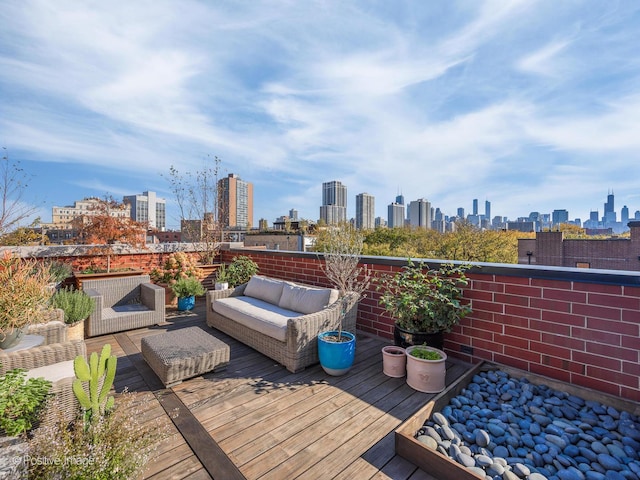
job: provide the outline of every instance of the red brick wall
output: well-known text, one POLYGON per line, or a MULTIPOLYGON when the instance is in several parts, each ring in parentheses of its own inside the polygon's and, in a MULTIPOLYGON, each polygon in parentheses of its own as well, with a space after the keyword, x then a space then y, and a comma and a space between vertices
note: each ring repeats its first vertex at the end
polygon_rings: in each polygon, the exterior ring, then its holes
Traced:
MULTIPOLYGON (((640 277, 629 272, 620 272, 609 274, 582 270, 486 264, 470 273, 471 283, 465 292, 474 312, 446 336, 445 347, 448 354, 473 363, 483 360, 493 361, 640 402, 640 277)), ((321 269, 322 262, 315 255, 267 251, 234 250, 223 252, 222 259, 230 262, 235 255, 249 255, 259 264, 261 274, 310 284, 328 286, 321 269)), ((379 295, 372 286, 360 305, 358 315, 358 329, 385 338, 392 339, 393 321, 377 303, 379 295)), ((369 266, 377 273, 395 271, 405 264, 404 260, 368 257, 369 266)))

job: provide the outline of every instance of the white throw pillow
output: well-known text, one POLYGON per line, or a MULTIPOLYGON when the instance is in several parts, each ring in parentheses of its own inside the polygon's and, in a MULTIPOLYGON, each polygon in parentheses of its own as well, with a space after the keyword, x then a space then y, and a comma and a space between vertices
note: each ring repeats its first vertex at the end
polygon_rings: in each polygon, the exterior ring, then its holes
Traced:
POLYGON ((271 279, 263 276, 253 275, 245 288, 244 295, 249 297, 256 298, 275 305, 279 304, 282 294, 284 281, 275 279, 271 279))
POLYGON ((297 285, 285 282, 283 288, 279 306, 286 309, 306 314, 318 312, 328 306, 331 297, 332 289, 324 288, 315 288, 297 285))

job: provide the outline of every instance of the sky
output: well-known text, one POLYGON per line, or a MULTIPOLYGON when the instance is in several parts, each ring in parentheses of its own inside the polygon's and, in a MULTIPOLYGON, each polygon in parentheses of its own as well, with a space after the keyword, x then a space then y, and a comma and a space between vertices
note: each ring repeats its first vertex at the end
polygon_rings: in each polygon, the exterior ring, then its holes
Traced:
POLYGON ((473 199, 492 202, 492 216, 518 217, 566 208, 571 219, 587 220, 592 209, 603 214, 607 193, 614 192, 616 212, 626 204, 632 216, 640 207, 640 7, 638 1, 476 0, 370 0, 134 1, 0 0, 0 144, 30 177, 24 200, 37 207, 43 221, 51 221, 51 209, 91 196, 119 198, 152 190, 167 200, 168 228, 179 226, 179 216, 167 177, 171 166, 186 174, 201 170, 217 155, 224 174, 233 173, 254 184, 254 226, 262 217, 270 222, 294 208, 302 218, 318 220, 323 182, 338 180, 348 187, 347 216, 355 216, 355 195, 365 192, 375 196, 376 216, 387 217, 387 207, 401 191, 407 201, 424 198, 450 216, 460 207, 471 213, 473 199))

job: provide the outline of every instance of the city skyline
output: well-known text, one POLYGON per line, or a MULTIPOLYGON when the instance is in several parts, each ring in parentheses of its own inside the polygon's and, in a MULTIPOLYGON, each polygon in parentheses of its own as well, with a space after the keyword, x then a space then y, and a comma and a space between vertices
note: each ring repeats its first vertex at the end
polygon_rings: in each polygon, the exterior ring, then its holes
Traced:
MULTIPOLYGON (((462 206, 469 213, 471 199, 491 199, 493 212, 511 218, 562 208, 585 221, 592 210, 602 210, 601 192, 614 189, 618 206, 627 205, 634 213, 640 204, 640 139, 637 134, 640 117, 640 52, 634 46, 640 34, 640 5, 626 2, 450 1, 344 2, 298 2, 274 9, 272 2, 258 1, 237 5, 189 0, 154 3, 111 2, 100 4, 6 0, 0 12, 0 146, 32 176, 25 199, 47 220, 53 205, 108 194, 116 198, 149 190, 167 199, 167 228, 177 227, 179 219, 166 177, 172 165, 182 172, 200 171, 212 155, 221 158, 223 174, 235 172, 254 184, 254 222, 263 217, 271 222, 294 207, 303 218, 317 218, 322 178, 338 178, 355 194, 365 191, 377 198, 376 215, 381 217, 399 187, 408 200, 425 198, 451 216, 462 206)), ((347 217, 355 217, 355 195, 349 197, 347 217)))

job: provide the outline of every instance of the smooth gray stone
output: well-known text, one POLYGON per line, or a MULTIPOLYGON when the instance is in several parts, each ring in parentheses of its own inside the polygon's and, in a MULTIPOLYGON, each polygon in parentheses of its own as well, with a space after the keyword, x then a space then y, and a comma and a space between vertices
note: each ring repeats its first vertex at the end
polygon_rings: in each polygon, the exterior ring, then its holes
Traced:
POLYGON ((488 433, 482 429, 478 429, 475 433, 475 440, 477 445, 481 447, 485 447, 489 444, 491 440, 488 433))
POLYGON ((546 437, 546 441, 551 443, 551 444, 555 445, 562 450, 567 446, 567 445, 566 441, 562 438, 556 435, 547 435, 546 437))
POLYGON ((486 467, 492 464, 493 462, 492 458, 486 455, 484 455, 480 454, 475 456, 476 465, 480 467, 486 467))
POLYGON ((417 437, 418 441, 424 444, 428 447, 433 450, 436 450, 438 446, 438 442, 433 438, 431 436, 425 435, 421 435, 417 437))
POLYGON ((515 474, 515 473, 509 470, 505 470, 505 471, 502 475, 502 480, 518 480, 523 477, 520 477, 515 474))
POLYGON ((459 453, 456 459, 458 462, 466 467, 472 467, 476 465, 476 462, 474 458, 464 453, 459 453))
POLYGON ((449 424, 448 420, 446 418, 443 414, 439 412, 435 412, 432 416, 432 420, 437 424, 441 426, 448 426, 449 424))
POLYGON ((499 475, 500 476, 505 472, 505 468, 501 465, 497 463, 494 462, 485 469, 485 470, 488 475, 495 476, 499 475))
POLYGON ((521 463, 517 463, 512 466, 513 473, 514 472, 518 477, 522 478, 526 477, 531 474, 530 468, 525 465, 521 463))
POLYGON ((537 472, 533 472, 528 476, 527 480, 548 480, 547 477, 537 472))

